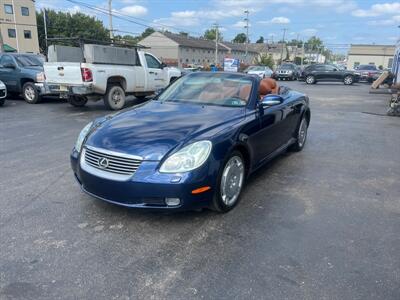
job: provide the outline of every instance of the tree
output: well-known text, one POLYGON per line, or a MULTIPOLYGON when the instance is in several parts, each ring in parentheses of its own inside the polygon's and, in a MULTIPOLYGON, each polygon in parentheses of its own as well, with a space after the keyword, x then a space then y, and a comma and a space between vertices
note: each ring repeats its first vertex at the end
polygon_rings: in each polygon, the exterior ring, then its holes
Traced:
POLYGON ((120 36, 122 35, 117 35, 115 36, 114 37, 115 41, 124 44, 134 45, 137 44, 140 39, 140 37, 135 37, 131 35, 126 35, 120 36))
POLYGON ((301 40, 293 39, 291 41, 287 42, 287 45, 292 46, 302 47, 302 42, 301 40))
POLYGON ((263 53, 261 54, 256 59, 256 64, 258 65, 262 65, 267 66, 272 69, 273 69, 274 65, 274 61, 272 56, 271 54, 263 53))
POLYGON ((315 51, 323 47, 323 43, 321 39, 315 36, 313 36, 306 42, 307 48, 307 49, 311 51, 315 51))
MULTIPOLYGON (((215 40, 216 36, 216 30, 215 28, 211 28, 206 30, 203 37, 208 40, 215 40)), ((218 40, 221 41, 223 40, 223 38, 222 34, 218 29, 218 40)))
POLYGON ((190 35, 186 32, 181 31, 180 33, 179 31, 179 35, 187 37, 190 35))
MULTIPOLYGON (((102 22, 94 17, 80 13, 79 12, 74 14, 51 10, 46 10, 46 15, 48 38, 72 38, 77 37, 85 39, 89 39, 109 42, 109 31, 104 26, 102 22)), ((37 19, 37 24, 39 40, 39 45, 42 53, 46 53, 45 44, 46 46, 44 29, 43 12, 41 11, 36 13, 37 19)), ((70 41, 63 44, 72 45, 70 41)))
POLYGON ((150 28, 146 28, 145 30, 141 35, 141 39, 143 39, 155 32, 155 30, 153 28, 149 27, 150 28))
POLYGON ((258 43, 264 43, 264 37, 263 36, 259 36, 261 37, 255 42, 258 43))
POLYGON ((245 33, 240 33, 238 34, 237 34, 235 38, 232 41, 232 42, 237 43, 244 43, 246 42, 246 38, 247 38, 245 33))

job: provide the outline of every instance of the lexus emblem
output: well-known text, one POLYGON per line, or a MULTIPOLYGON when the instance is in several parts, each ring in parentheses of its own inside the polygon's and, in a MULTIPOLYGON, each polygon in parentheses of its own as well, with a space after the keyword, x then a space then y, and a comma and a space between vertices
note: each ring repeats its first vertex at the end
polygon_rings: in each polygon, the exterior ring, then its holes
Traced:
POLYGON ((109 166, 109 162, 107 158, 103 157, 102 157, 98 159, 98 165, 100 168, 105 169, 109 166))

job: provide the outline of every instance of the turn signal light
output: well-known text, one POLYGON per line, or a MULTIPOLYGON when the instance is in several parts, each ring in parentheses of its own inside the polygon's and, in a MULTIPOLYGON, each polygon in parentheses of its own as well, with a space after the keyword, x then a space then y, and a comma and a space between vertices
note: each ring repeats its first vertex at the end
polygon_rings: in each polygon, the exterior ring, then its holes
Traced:
POLYGON ((192 194, 199 194, 207 191, 211 189, 211 187, 207 186, 199 188, 198 188, 192 191, 192 194))

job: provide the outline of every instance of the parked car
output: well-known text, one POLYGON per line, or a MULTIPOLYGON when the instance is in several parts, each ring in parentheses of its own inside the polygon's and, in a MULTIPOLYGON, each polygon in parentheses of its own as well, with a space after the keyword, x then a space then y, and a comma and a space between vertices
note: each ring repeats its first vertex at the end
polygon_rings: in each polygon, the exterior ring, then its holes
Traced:
POLYGON ((366 82, 371 83, 374 81, 374 77, 377 75, 378 78, 382 71, 378 69, 375 65, 371 64, 368 65, 360 65, 355 68, 355 74, 356 74, 360 76, 360 81, 368 81, 366 82))
POLYGON ((247 74, 252 74, 257 75, 262 78, 267 78, 272 76, 273 71, 267 66, 253 66, 249 71, 248 69, 247 74))
POLYGON ((291 80, 295 80, 297 79, 299 74, 298 73, 297 65, 292 63, 285 63, 281 65, 273 72, 272 78, 279 80, 284 80, 288 79, 291 80))
MULTIPOLYGON (((182 75, 178 68, 169 68, 156 57, 150 53, 136 49, 136 61, 128 62, 124 62, 124 64, 109 63, 55 62, 48 62, 44 64, 46 80, 46 93, 59 93, 61 98, 66 98, 71 105, 79 107, 84 106, 89 99, 96 101, 103 99, 106 107, 111 110, 117 110, 121 109, 125 106, 126 96, 130 94, 142 99, 165 87, 182 75)), ((105 50, 111 48, 104 46, 105 50)))
POLYGON ((240 194, 248 175, 261 167, 268 161, 287 149, 298 151, 302 150, 306 141, 308 127, 310 120, 309 100, 307 96, 299 92, 277 86, 275 80, 268 78, 262 80, 256 76, 237 73, 211 72, 193 72, 179 79, 160 94, 158 98, 118 114, 101 117, 86 125, 79 135, 70 157, 74 174, 83 191, 101 200, 128 207, 155 209, 178 210, 205 208, 211 208, 221 212, 229 211, 238 203, 240 194))
POLYGON ((327 81, 336 82, 334 81, 342 82, 346 85, 350 85, 354 83, 359 81, 360 76, 352 71, 346 70, 340 70, 336 67, 332 65, 328 64, 313 64, 315 65, 310 65, 304 69, 302 74, 299 80, 303 80, 308 84, 314 84, 320 81, 327 81))
POLYGON ((41 88, 35 85, 36 84, 42 85, 44 80, 43 66, 43 62, 40 55, 7 53, 5 54, 0 54, 0 80, 2 80, 6 86, 9 95, 15 95, 22 94, 26 102, 33 104, 39 102, 41 98, 41 88))
POLYGON ((5 85, 1 80, 0 83, 0 106, 3 106, 5 102, 5 99, 7 95, 7 89, 5 85))

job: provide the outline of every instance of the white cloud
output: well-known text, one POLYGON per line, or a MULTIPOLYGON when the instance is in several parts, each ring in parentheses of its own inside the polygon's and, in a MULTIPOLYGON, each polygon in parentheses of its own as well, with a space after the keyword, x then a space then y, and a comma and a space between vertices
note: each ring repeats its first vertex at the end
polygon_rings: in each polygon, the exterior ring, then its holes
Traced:
POLYGON ((395 15, 397 16, 393 16, 390 18, 388 18, 380 20, 376 20, 370 21, 367 23, 368 25, 377 26, 386 26, 395 25, 400 23, 400 15, 395 15))
POLYGON ((146 7, 139 5, 134 5, 130 6, 126 6, 120 9, 119 12, 132 16, 141 16, 146 15, 148 11, 146 7))
POLYGON ((305 36, 306 37, 310 37, 316 35, 316 34, 318 31, 319 30, 312 28, 308 28, 310 29, 306 29, 301 31, 301 35, 305 36))
MULTIPOLYGON (((240 21, 236 22, 236 23, 232 25, 232 27, 237 28, 245 28, 246 24, 247 25, 245 21, 240 21)), ((249 22, 249 27, 251 27, 251 25, 249 22)))
POLYGON ((400 12, 400 2, 395 2, 391 3, 375 4, 368 9, 358 9, 353 11, 351 15, 358 17, 370 17, 383 15, 388 14, 395 14, 399 12, 400 12))
POLYGON ((178 11, 176 12, 172 12, 171 15, 172 17, 179 18, 188 18, 195 17, 196 15, 196 11, 178 11))
POLYGON ((290 23, 290 19, 285 17, 275 17, 271 19, 266 21, 260 21, 257 23, 265 25, 274 24, 288 24, 290 23))

